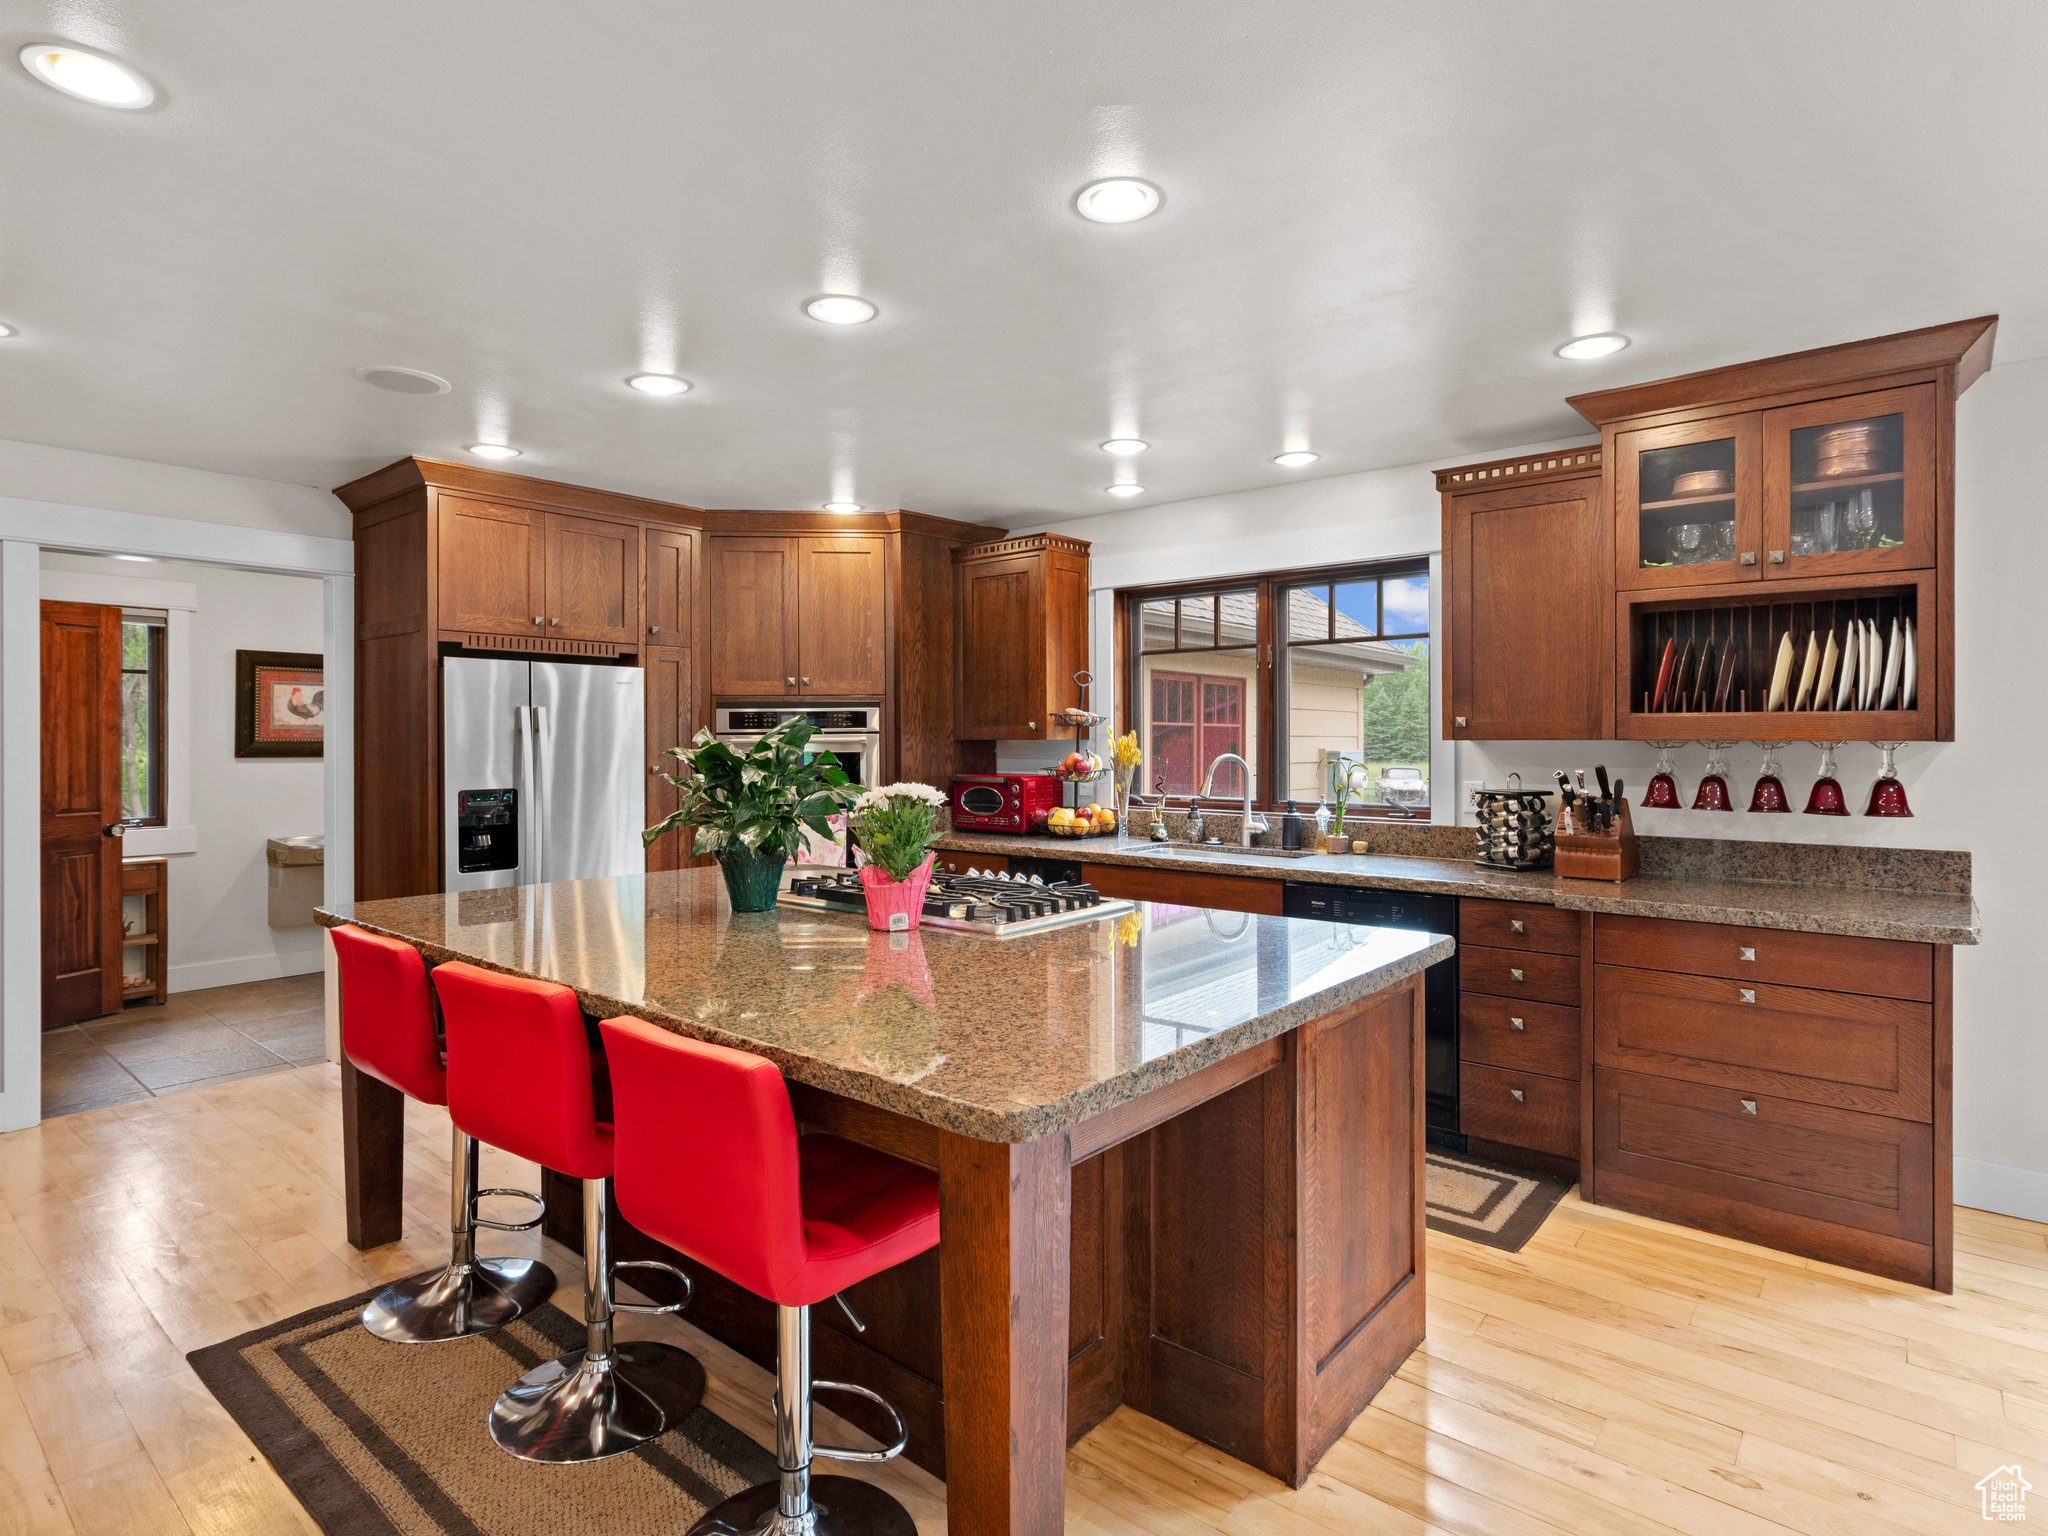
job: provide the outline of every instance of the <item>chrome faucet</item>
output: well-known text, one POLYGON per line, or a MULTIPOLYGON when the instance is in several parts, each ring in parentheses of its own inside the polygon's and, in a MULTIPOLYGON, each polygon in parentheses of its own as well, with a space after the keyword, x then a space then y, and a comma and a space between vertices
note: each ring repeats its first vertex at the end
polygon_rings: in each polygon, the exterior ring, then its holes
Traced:
POLYGON ((1240 847, 1251 848, 1253 831, 1264 832, 1270 830, 1262 814, 1258 816, 1255 827, 1252 805, 1252 766, 1237 753, 1223 753, 1212 762, 1206 781, 1200 793, 1201 798, 1209 798, 1217 772, 1225 762, 1236 762, 1243 770, 1245 788, 1240 838, 1240 847))

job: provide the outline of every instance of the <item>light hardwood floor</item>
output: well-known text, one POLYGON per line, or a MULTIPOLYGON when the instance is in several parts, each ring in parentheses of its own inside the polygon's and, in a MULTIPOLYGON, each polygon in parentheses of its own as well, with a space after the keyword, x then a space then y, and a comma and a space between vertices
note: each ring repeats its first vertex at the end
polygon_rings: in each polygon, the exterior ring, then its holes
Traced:
MULTIPOLYGON (((1431 1236, 1429 1338, 1298 1492, 1124 1410, 1069 1454, 1068 1530, 1076 1536, 1308 1536, 1480 1532, 1543 1536, 1676 1531, 1698 1536, 1757 1536, 1785 1530, 1839 1536, 1983 1530, 1976 1480, 2004 1464, 2028 1469, 2048 1513, 2048 1226, 1959 1209, 1956 1295, 1944 1297, 1566 1200, 1520 1255, 1431 1236)), ((446 1120, 410 1105, 406 1241, 366 1256, 348 1248, 341 1219, 338 1074, 323 1065, 80 1113, 0 1140, 0 1531, 255 1536, 316 1529, 183 1362, 184 1352, 445 1258, 446 1120)), ((713 1409, 767 1441, 767 1374, 678 1322, 631 1317, 622 1331, 673 1332, 707 1363, 713 1409)), ((911 1508, 925 1534, 945 1530, 942 1487, 900 1463, 876 1472, 911 1508)), ((531 1185, 531 1166, 488 1154, 486 1183, 531 1185)), ((575 1256, 548 1245, 559 1274, 574 1276, 575 1256)), ((493 1251, 511 1251, 521 1239, 494 1233, 493 1251)))

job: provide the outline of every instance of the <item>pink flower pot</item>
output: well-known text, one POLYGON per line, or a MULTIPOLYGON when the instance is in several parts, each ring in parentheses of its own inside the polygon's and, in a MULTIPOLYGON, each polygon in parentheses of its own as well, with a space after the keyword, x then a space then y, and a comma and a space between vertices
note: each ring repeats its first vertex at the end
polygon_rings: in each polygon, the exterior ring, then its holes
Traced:
POLYGON ((869 862, 860 869, 860 878, 864 888, 871 928, 881 931, 915 930, 919 926, 926 889, 933 869, 934 857, 929 857, 903 881, 895 881, 877 865, 869 862))

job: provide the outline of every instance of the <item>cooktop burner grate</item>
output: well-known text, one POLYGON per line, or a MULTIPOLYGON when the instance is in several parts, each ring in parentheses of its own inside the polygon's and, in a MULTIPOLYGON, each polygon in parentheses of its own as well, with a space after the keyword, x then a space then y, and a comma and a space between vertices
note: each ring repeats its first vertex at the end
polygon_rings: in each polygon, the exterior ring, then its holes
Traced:
MULTIPOLYGON (((935 872, 927 889, 921 924, 1009 938, 1075 922, 1121 915, 1136 910, 1130 901, 1106 898, 1091 886, 1072 882, 1054 882, 971 871, 965 875, 935 872)), ((825 910, 866 912, 866 897, 856 871, 795 876, 781 899, 790 905, 825 910)))

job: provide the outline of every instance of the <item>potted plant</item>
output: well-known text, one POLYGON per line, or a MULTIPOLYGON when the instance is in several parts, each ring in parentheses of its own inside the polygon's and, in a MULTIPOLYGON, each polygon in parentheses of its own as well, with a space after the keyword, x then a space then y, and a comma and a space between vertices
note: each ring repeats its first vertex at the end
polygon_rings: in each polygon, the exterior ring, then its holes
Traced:
POLYGON ((775 908, 782 872, 789 858, 802 856, 805 827, 825 838, 834 835, 827 819, 855 799, 849 780, 831 752, 806 753, 813 726, 798 719, 767 733, 742 753, 715 738, 709 730, 700 731, 689 748, 669 749, 684 767, 684 775, 661 775, 683 793, 678 809, 642 834, 647 845, 677 826, 695 829, 695 852, 712 854, 719 863, 734 912, 764 912, 775 908))
POLYGON ((860 871, 872 928, 885 931, 917 928, 932 867, 930 848, 942 834, 938 824, 938 811, 948 804, 946 795, 922 783, 903 782, 864 792, 855 802, 847 823, 866 861, 860 871))

